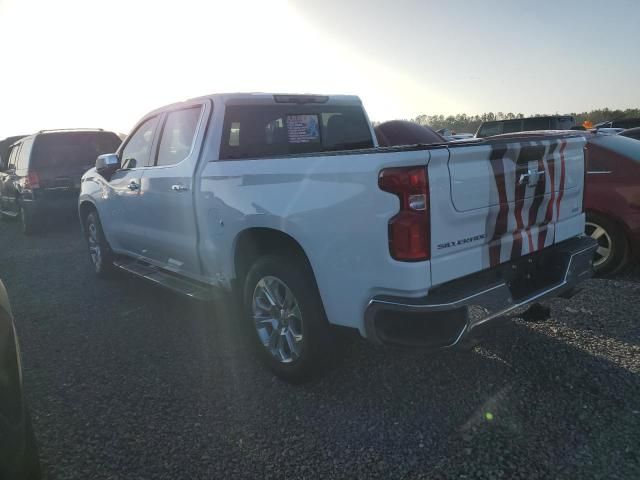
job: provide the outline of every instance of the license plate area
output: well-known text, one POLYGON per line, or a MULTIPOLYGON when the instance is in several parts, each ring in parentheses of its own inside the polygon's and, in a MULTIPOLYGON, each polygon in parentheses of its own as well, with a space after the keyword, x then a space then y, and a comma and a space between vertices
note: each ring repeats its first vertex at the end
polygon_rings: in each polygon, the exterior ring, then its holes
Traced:
POLYGON ((566 271, 568 259, 567 256, 562 254, 554 250, 543 252, 518 259, 512 262, 507 268, 503 270, 503 276, 510 290, 512 296, 515 301, 526 298, 539 291, 561 282, 566 271))

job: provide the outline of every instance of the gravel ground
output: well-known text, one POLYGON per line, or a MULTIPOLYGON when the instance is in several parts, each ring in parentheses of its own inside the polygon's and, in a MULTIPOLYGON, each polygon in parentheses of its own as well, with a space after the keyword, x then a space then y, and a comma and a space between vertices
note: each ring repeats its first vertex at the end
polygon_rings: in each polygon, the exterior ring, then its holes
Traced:
POLYGON ((583 292, 570 301, 552 300, 552 320, 532 325, 516 318, 489 336, 474 352, 430 355, 420 351, 378 348, 356 340, 339 366, 317 383, 294 387, 280 382, 254 361, 230 324, 228 310, 222 301, 216 306, 194 303, 125 276, 104 282, 93 277, 77 225, 66 225, 39 237, 24 238, 13 223, 0 224, 0 274, 11 296, 23 353, 25 383, 41 448, 41 458, 50 479, 389 478, 640 478, 640 268, 614 279, 589 281, 583 292))

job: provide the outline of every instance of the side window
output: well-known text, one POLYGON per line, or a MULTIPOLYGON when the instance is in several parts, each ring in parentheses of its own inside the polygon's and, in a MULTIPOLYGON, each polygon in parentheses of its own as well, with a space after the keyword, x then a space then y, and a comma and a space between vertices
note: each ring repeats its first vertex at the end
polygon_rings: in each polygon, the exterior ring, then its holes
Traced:
POLYGON ((550 118, 527 118, 523 120, 523 131, 529 131, 546 130, 550 129, 550 118))
POLYGON ((155 132, 158 122, 157 116, 147 120, 140 125, 128 141, 123 150, 121 156, 121 162, 124 168, 128 164, 129 168, 143 167, 148 165, 155 132), (134 165, 130 165, 134 159, 135 161, 134 165))
POLYGON ((17 161, 16 170, 25 170, 28 168, 30 153, 31 155, 32 146, 35 138, 31 137, 26 139, 25 139, 21 145, 19 153, 17 155, 17 161))
POLYGON ((514 133, 522 131, 522 125, 521 120, 511 120, 513 121, 508 121, 504 122, 503 129, 503 133, 514 133))
POLYGON ((196 132, 198 122, 201 112, 201 107, 195 107, 171 112, 167 115, 161 138, 156 165, 173 165, 179 163, 187 157, 191 151, 196 132))
POLYGON ((12 148, 9 155, 8 169, 14 169, 15 171, 16 166, 16 162, 18 154, 21 144, 20 144, 13 147, 12 148))
POLYGON ((503 122, 493 122, 491 123, 487 123, 482 126, 480 130, 479 137, 481 138, 496 135, 503 134, 503 122))

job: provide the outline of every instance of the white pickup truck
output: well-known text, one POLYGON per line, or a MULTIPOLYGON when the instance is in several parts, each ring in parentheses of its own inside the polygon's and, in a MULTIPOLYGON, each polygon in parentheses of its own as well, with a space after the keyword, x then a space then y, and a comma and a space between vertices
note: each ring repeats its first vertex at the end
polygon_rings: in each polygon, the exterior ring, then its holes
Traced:
POLYGON ((549 296, 570 295, 577 283, 590 276, 594 241, 583 234, 584 138, 569 132, 537 132, 457 144, 425 144, 380 148, 360 100, 353 96, 218 94, 167 106, 145 115, 115 154, 102 155, 82 178, 79 212, 93 265, 98 276, 120 268, 196 298, 207 297, 215 286, 237 292, 243 303, 243 317, 264 360, 278 376, 297 382, 318 372, 332 355, 334 326, 352 327, 372 342, 441 348, 453 347, 473 337, 485 325, 514 309, 549 296))

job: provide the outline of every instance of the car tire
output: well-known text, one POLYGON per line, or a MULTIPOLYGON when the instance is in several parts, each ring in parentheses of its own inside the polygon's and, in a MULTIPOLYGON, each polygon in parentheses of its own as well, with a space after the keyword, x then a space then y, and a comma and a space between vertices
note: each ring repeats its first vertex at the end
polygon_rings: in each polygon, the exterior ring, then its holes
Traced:
POLYGON ((585 233, 595 239, 598 243, 598 248, 594 257, 594 272, 598 275, 610 275, 618 272, 624 268, 628 260, 629 252, 629 245, 623 230, 613 221, 602 215, 594 213, 587 213, 585 233))
POLYGON ((27 480, 42 480, 42 471, 39 459, 39 451, 30 416, 28 413, 26 422, 25 443, 24 454, 21 458, 20 470, 16 478, 27 480))
POLYGON ((0 199, 0 221, 6 221, 12 218, 11 216, 4 213, 3 214, 5 206, 0 199))
POLYGON ((340 343, 335 341, 335 334, 327 320, 312 272, 305 260, 281 255, 267 255, 258 259, 251 267, 245 279, 243 294, 243 307, 246 326, 259 357, 277 377, 292 383, 300 383, 311 380, 327 369, 336 356, 332 350, 340 343))
POLYGON ((36 222, 32 213, 25 209, 23 205, 20 205, 20 215, 21 227, 23 234, 28 235, 32 235, 38 231, 37 227, 36 222))
POLYGON ((104 235, 97 211, 92 211, 85 217, 84 224, 84 228, 85 238, 87 242, 89 257, 91 263, 94 269, 95 274, 99 277, 104 278, 110 277, 113 273, 115 269, 113 262, 114 259, 112 251, 104 235))

